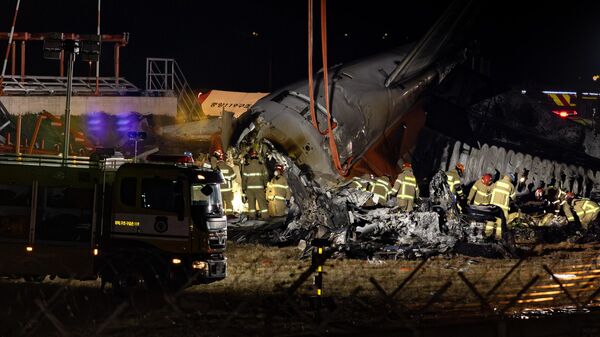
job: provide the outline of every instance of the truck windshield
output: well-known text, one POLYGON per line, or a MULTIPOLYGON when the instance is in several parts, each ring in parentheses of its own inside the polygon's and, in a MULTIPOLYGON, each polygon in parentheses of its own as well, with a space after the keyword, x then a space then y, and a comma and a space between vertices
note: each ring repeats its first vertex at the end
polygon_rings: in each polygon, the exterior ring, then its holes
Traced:
POLYGON ((199 208, 206 213, 206 215, 212 216, 217 215, 217 216, 222 214, 222 205, 220 187, 218 184, 192 184, 191 203, 192 206, 201 206, 192 208, 199 208))

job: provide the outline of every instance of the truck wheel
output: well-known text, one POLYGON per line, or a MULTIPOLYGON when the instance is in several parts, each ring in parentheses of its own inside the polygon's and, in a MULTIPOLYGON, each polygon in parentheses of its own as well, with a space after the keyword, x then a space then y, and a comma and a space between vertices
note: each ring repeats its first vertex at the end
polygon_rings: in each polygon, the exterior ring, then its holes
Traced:
POLYGON ((46 276, 47 275, 27 275, 29 276, 24 276, 24 280, 27 282, 30 282, 39 283, 43 282, 46 276))

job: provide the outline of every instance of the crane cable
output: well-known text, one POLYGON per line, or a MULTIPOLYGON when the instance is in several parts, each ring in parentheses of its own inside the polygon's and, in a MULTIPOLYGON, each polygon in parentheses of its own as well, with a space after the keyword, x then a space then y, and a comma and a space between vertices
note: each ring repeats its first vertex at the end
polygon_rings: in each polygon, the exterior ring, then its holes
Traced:
POLYGON ((328 135, 328 130, 321 131, 319 127, 315 109, 314 89, 313 68, 313 0, 308 0, 308 80, 309 102, 309 106, 312 124, 315 129, 318 130, 321 135, 328 135))
POLYGON ((324 133, 319 129, 316 117, 314 106, 313 80, 312 75, 312 21, 313 10, 312 0, 309 0, 309 87, 310 109, 313 126, 323 135, 327 134, 329 139, 329 145, 331 152, 332 160, 337 171, 343 176, 347 176, 349 172, 348 164, 353 157, 348 158, 344 164, 341 163, 337 146, 333 133, 332 118, 330 111, 330 103, 328 77, 327 55, 326 6, 326 0, 321 0, 321 43, 323 67, 323 79, 325 103, 325 108, 327 116, 327 128, 324 133))

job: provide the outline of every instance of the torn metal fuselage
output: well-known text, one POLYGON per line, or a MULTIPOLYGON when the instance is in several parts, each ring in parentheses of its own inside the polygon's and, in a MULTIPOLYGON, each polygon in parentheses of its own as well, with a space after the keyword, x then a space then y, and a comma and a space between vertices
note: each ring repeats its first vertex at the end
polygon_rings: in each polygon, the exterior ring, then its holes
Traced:
POLYGON ((410 152, 415 147, 419 133, 425 124, 426 116, 421 104, 429 89, 439 84, 454 67, 465 59, 460 41, 473 13, 475 7, 470 0, 455 0, 417 43, 408 45, 355 62, 330 68, 320 74, 314 83, 303 81, 274 92, 256 103, 240 118, 235 140, 239 144, 247 134, 254 138, 251 144, 266 139, 292 158, 298 165, 310 168, 316 180, 333 186, 346 176, 356 176, 367 172, 379 176, 394 176, 399 172, 398 160, 410 160, 410 152), (314 96, 315 116, 310 113, 311 96, 314 96), (249 130, 254 125, 257 132, 251 133, 242 130, 249 130), (329 95, 329 108, 326 100, 329 95))
MULTIPOLYGON (((366 173, 394 176, 397 172, 398 159, 408 160, 407 155, 416 142, 418 133, 425 123, 425 113, 419 103, 429 87, 439 82, 441 70, 433 66, 422 69, 409 80, 400 85, 387 88, 384 84, 389 75, 410 49, 405 47, 369 59, 333 69, 330 76, 331 115, 334 127, 333 133, 341 162, 350 166, 350 177, 366 173)), ((317 130, 312 124, 309 106, 308 83, 301 82, 275 92, 257 102, 238 122, 238 126, 247 129, 239 133, 238 144, 245 137, 253 137, 250 142, 256 143, 266 139, 292 158, 300 166, 309 166, 317 179, 337 183, 342 177, 335 169, 327 135, 322 135, 328 126, 323 91, 322 77, 315 84, 315 102, 317 121, 321 130, 317 130), (254 127, 256 132, 246 132, 254 127)))

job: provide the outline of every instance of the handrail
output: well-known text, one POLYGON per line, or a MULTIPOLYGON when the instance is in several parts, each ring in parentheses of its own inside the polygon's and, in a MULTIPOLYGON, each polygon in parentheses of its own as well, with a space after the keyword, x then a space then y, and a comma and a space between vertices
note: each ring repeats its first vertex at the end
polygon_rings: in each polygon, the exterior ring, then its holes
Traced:
POLYGON ((173 59, 161 58, 146 58, 146 92, 153 94, 168 95, 176 95, 178 99, 177 104, 178 111, 183 112, 188 120, 194 120, 201 116, 201 108, 194 93, 177 62, 173 59))

